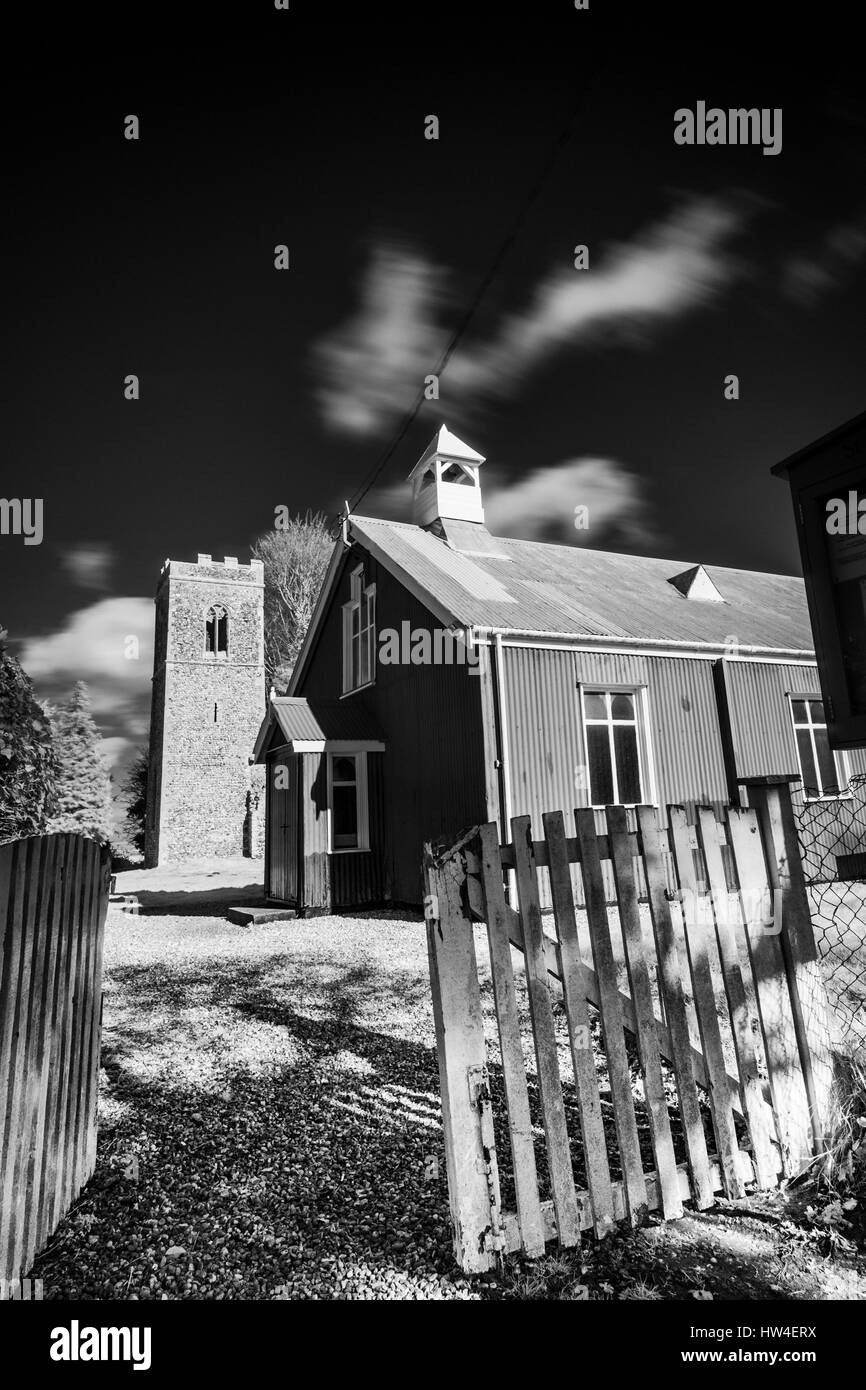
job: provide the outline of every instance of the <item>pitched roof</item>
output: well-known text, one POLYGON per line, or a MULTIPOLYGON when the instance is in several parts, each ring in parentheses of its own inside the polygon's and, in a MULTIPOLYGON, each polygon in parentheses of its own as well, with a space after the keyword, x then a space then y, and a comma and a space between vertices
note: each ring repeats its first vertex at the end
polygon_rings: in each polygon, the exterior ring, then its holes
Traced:
POLYGON ((253 758, 256 762, 264 760, 264 755, 277 737, 283 743, 292 745, 310 743, 325 745, 335 743, 367 744, 378 743, 384 748, 383 736, 375 722, 364 709, 353 702, 309 700, 297 697, 279 697, 271 700, 256 741, 253 758))
POLYGON ((696 564, 495 536, 495 549, 489 551, 489 532, 477 525, 452 534, 449 540, 412 524, 353 516, 349 531, 449 624, 518 632, 639 641, 724 645, 735 639, 739 646, 811 654, 815 647, 801 578, 704 565, 703 569, 724 602, 703 602, 688 598, 669 581, 696 564))
POLYGON ((480 465, 486 461, 484 457, 454 434, 443 424, 407 477, 412 478, 424 467, 429 460, 437 456, 454 460, 461 460, 467 463, 480 465))

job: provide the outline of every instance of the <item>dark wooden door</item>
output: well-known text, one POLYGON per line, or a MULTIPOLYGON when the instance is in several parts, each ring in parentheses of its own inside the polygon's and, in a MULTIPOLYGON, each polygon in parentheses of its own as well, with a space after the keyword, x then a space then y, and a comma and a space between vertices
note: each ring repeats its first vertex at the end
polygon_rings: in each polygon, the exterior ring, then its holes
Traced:
POLYGON ((271 897, 284 902, 296 902, 298 887, 299 838, 298 809, 298 755, 283 752, 275 754, 269 762, 269 892, 271 897))

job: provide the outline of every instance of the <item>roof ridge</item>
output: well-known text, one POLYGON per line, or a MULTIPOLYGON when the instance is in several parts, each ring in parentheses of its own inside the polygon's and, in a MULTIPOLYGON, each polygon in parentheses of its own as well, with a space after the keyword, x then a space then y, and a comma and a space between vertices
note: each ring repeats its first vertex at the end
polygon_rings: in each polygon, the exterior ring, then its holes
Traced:
MULTIPOLYGON (((760 575, 767 578, 803 583, 803 577, 797 574, 789 575, 773 570, 750 569, 737 566, 727 566, 706 561, 693 561, 675 557, 642 554, 618 550, 609 550, 593 547, 519 537, 500 535, 490 531, 491 538, 505 546, 535 546, 571 554, 579 553, 594 556, 604 556, 613 561, 644 561, 658 565, 680 566, 685 571, 701 567, 708 571, 713 570, 727 574, 746 575, 760 575)), ((447 548, 446 541, 429 530, 414 523, 394 519, 363 516, 352 516, 351 521, 367 522, 377 525, 424 533, 447 548)))

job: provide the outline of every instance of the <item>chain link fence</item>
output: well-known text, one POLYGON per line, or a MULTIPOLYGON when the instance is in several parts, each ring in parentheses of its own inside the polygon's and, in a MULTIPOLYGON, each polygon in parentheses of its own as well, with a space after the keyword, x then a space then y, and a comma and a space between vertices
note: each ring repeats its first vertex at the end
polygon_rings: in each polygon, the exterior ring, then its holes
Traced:
POLYGON ((866 774, 854 776, 843 793, 836 798, 795 800, 795 817, 806 882, 811 903, 812 919, 830 1003, 834 1045, 845 1051, 866 1056, 866 774))

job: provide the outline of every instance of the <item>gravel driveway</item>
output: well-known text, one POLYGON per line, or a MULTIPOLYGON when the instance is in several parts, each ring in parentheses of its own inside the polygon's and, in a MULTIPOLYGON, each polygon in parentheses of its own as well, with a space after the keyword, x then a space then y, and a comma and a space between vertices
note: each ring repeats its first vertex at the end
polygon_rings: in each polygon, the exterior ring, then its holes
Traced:
MULTIPOLYGON (((804 1221, 778 1194, 720 1207, 665 1226, 659 1223, 535 1263, 511 1259, 505 1274, 466 1281, 453 1263, 423 921, 396 917, 320 918, 243 929, 203 907, 180 915, 155 912, 132 918, 111 909, 107 925, 99 1145, 96 1174, 31 1270, 52 1299, 537 1298, 864 1298, 863 1257, 828 1263, 827 1228, 818 1216, 804 1221)), ((497 1051, 482 926, 476 936, 493 1079, 497 1051)), ((564 1084, 570 1067, 564 1019, 557 1019, 564 1084)), ((507 1144, 501 1135, 503 1197, 508 1198, 507 1144)), ((538 1087, 530 1074, 531 1103, 538 1087)))
POLYGON ((49 1297, 127 1298, 466 1297, 470 1291, 452 1263, 423 921, 323 918, 245 929, 208 915, 125 915, 112 911, 106 928, 104 1020, 97 1174, 34 1268, 49 1297))

